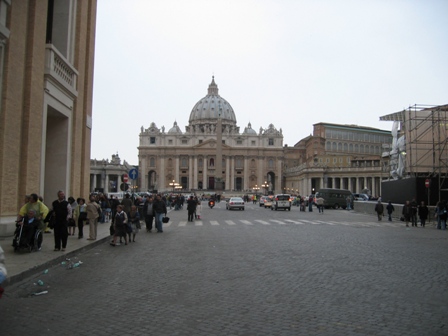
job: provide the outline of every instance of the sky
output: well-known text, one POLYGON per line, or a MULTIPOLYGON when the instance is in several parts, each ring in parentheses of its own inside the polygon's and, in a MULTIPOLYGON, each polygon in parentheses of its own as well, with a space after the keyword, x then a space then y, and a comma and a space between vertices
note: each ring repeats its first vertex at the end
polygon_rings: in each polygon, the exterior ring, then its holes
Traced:
POLYGON ((130 164, 137 165, 140 127, 148 128, 152 122, 169 130, 176 121, 184 133, 193 106, 206 95, 213 75, 221 96, 233 107, 241 133, 250 121, 253 129, 267 128, 271 123, 283 132, 284 144, 292 146, 313 132, 313 124, 321 122, 358 125, 390 130, 393 123, 379 120, 380 116, 403 110, 415 104, 439 105, 448 103, 448 0, 163 0, 98 0, 95 52, 91 159, 110 159, 116 153, 130 164))

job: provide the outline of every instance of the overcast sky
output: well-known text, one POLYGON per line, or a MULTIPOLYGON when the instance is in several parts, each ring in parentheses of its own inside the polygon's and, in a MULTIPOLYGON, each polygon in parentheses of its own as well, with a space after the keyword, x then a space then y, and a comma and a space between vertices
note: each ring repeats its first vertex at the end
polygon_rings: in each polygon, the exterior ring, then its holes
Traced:
POLYGON ((322 122, 359 125, 391 130, 391 122, 378 121, 380 116, 401 110, 415 104, 448 104, 448 0, 176 0, 98 0, 96 36, 92 145, 91 158, 108 159, 117 152, 122 160, 137 165, 140 127, 148 128, 151 122, 168 130, 176 120, 183 133, 193 107, 205 95, 213 74, 221 95, 233 107, 241 132, 250 121, 253 129, 267 128, 270 123, 283 130, 284 144, 291 146, 312 132, 313 124, 322 122))

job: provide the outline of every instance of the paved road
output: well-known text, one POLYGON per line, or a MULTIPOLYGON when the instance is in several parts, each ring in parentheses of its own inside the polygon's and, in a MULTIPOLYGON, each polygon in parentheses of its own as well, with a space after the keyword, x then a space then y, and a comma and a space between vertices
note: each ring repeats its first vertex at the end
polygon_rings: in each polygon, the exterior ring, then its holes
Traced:
POLYGON ((83 265, 73 269, 66 269, 66 265, 56 265, 46 274, 39 274, 8 288, 7 295, 0 300, 0 335, 25 335, 32 330, 35 335, 319 335, 448 335, 447 315, 448 301, 448 271, 446 259, 448 233, 430 228, 405 229, 400 222, 378 222, 372 217, 340 210, 329 210, 324 214, 299 212, 297 207, 290 211, 272 211, 249 204, 245 211, 226 211, 222 202, 211 211, 204 206, 202 222, 186 223, 186 211, 170 212, 171 222, 161 234, 140 232, 136 243, 125 246, 110 247, 106 242, 71 259, 75 262, 81 260, 83 265), (48 294, 33 297, 29 294, 47 289, 48 294), (43 280, 44 286, 34 285, 38 280, 43 280))

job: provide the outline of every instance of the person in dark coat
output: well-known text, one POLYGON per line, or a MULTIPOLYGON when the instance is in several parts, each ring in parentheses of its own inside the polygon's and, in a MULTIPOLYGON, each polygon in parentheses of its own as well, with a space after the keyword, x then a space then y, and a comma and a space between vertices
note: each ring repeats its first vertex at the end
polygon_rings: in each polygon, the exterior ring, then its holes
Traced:
POLYGON ((394 211, 395 210, 393 205, 392 205, 391 201, 388 201, 388 205, 386 207, 388 214, 388 220, 391 221, 392 221, 392 214, 394 211))
POLYGON ((54 232, 55 246, 54 251, 65 251, 67 243, 68 235, 68 220, 72 213, 72 210, 69 202, 65 199, 65 195, 64 191, 58 191, 58 199, 52 203, 52 208, 54 211, 55 218, 54 227, 54 232))
POLYGON ((162 221, 163 216, 167 214, 167 210, 165 202, 162 201, 161 196, 159 193, 153 203, 153 208, 155 219, 155 223, 158 234, 163 232, 162 221))
POLYGON ((125 245, 127 245, 127 237, 126 226, 128 221, 128 217, 124 210, 122 205, 118 205, 117 208, 117 212, 115 216, 114 225, 114 236, 112 242, 111 241, 110 245, 115 246, 116 244, 117 237, 120 237, 120 241, 123 236, 125 240, 125 245))
POLYGON ((403 207, 402 213, 404 220, 406 223, 406 227, 410 226, 409 225, 409 222, 411 218, 412 210, 413 212, 411 205, 409 201, 406 201, 405 205, 403 207))
POLYGON ((425 227, 425 224, 428 217, 429 211, 428 207, 425 204, 423 200, 418 208, 418 215, 420 219, 422 228, 423 227, 425 227))
POLYGON ((151 232, 153 224, 154 215, 153 206, 153 199, 151 195, 147 195, 146 198, 147 198, 145 203, 143 207, 143 214, 145 219, 146 229, 147 232, 151 232))
POLYGON ((384 209, 383 205, 380 200, 379 200, 377 204, 375 206, 375 212, 376 212, 378 217, 378 221, 381 221, 382 220, 383 212, 384 214, 384 209))
POLYGON ((194 200, 193 196, 190 196, 188 200, 187 201, 188 220, 189 222, 193 222, 193 220, 194 214, 196 209, 197 201, 194 200))
POLYGON ((418 205, 415 199, 415 198, 410 202, 412 211, 411 214, 411 218, 412 226, 418 227, 417 226, 417 219, 418 205))

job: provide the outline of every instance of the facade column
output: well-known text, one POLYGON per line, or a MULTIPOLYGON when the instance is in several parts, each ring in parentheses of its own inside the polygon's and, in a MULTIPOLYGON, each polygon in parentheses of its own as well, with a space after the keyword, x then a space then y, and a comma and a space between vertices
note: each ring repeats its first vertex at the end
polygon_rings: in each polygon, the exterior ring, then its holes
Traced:
POLYGON ((156 177, 158 181, 157 186, 158 190, 167 190, 168 186, 166 185, 165 176, 165 158, 164 156, 160 156, 159 158, 160 164, 159 162, 160 168, 159 173, 156 177))
POLYGON ((194 189, 198 189, 198 175, 199 177, 198 168, 198 160, 197 156, 194 156, 193 163, 193 182, 192 188, 194 189))
POLYGON ((149 189, 148 186, 148 178, 147 174, 148 174, 146 166, 147 160, 146 156, 142 158, 141 163, 141 171, 139 171, 139 176, 140 176, 139 180, 140 180, 139 190, 141 191, 145 191, 149 189))
POLYGON ((180 161, 179 163, 180 159, 179 156, 176 156, 175 161, 175 173, 174 180, 178 183, 180 184, 180 178, 179 171, 180 161))
POLYGON ((188 185, 188 189, 191 190, 193 189, 193 157, 191 156, 189 156, 189 168, 188 166, 189 172, 188 185))
POLYGON ((230 190, 230 163, 231 157, 227 156, 226 159, 226 173, 225 186, 225 190, 230 190))
POLYGON ((279 193, 283 193, 283 187, 287 187, 286 186, 282 186, 282 178, 281 174, 282 168, 282 164, 281 160, 277 159, 277 166, 275 174, 276 174, 276 184, 275 182, 276 189, 274 192, 274 194, 279 193))
POLYGON ((235 158, 233 155, 231 158, 231 162, 230 167, 231 165, 230 171, 231 169, 230 176, 231 176, 230 179, 231 179, 230 184, 230 189, 232 192, 235 188, 235 158))
POLYGON ((352 178, 350 177, 348 177, 348 190, 352 192, 353 194, 352 187, 352 178))
POLYGON ((106 170, 105 180, 104 193, 109 193, 109 175, 106 170))
POLYGON ((248 188, 249 190, 249 169, 248 158, 246 157, 244 157, 244 174, 243 189, 245 192, 248 188))
POLYGON ((97 174, 93 174, 93 187, 91 191, 94 192, 96 188, 97 184, 97 174))
POLYGON ((206 190, 208 189, 208 185, 207 166, 207 158, 205 155, 203 158, 203 189, 206 190))
POLYGON ((260 190, 262 190, 261 186, 264 182, 266 180, 262 179, 264 178, 263 165, 264 162, 262 157, 260 156, 259 155, 257 159, 258 161, 258 166, 257 183, 259 188, 260 186, 260 190))

